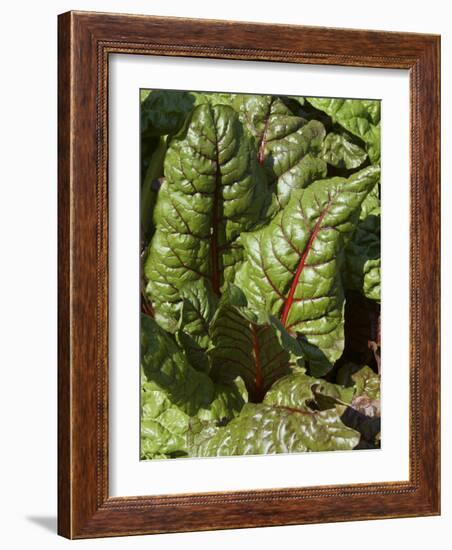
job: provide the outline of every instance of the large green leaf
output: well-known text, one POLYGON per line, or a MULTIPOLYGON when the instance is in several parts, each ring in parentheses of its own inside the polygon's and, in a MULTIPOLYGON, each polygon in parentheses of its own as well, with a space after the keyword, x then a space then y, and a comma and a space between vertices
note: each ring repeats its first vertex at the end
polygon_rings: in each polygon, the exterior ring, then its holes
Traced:
POLYGON ((378 184, 366 198, 361 207, 360 218, 354 236, 350 241, 346 249, 345 280, 345 285, 348 289, 360 291, 368 298, 378 301, 380 301, 380 268, 381 264, 380 255, 380 200, 378 196, 378 184))
POLYGON ((298 334, 305 353, 311 362, 312 374, 319 375, 324 374, 342 353, 344 344, 343 323, 344 294, 340 271, 343 260, 343 249, 356 227, 361 203, 379 178, 379 167, 372 166, 354 174, 347 179, 337 178, 316 181, 307 188, 294 193, 287 206, 264 228, 241 235, 241 241, 245 247, 247 259, 237 276, 236 283, 244 292, 252 309, 265 311, 280 318, 282 324, 287 330, 298 334))
POLYGON ((229 385, 215 384, 215 395, 208 409, 200 409, 196 415, 191 417, 182 411, 178 406, 171 402, 166 392, 158 389, 155 384, 146 382, 142 383, 141 402, 141 459, 148 459, 163 458, 186 455, 188 451, 188 438, 190 425, 195 419, 205 425, 214 427, 228 420, 239 412, 247 398, 246 390, 242 381, 237 378, 234 389, 229 385))
POLYGON ((339 410, 333 409, 322 411, 309 411, 283 407, 277 407, 264 404, 247 404, 239 415, 226 426, 211 430, 204 436, 198 435, 189 451, 191 456, 219 456, 267 454, 314 451, 352 450, 358 443, 360 438, 359 432, 345 426, 341 420, 339 410))
POLYGON ((251 142, 245 135, 237 115, 231 107, 223 105, 202 105, 195 108, 183 130, 180 134, 171 140, 165 159, 165 181, 160 190, 154 216, 157 228, 151 243, 145 267, 145 274, 149 281, 147 291, 154 304, 158 321, 169 330, 174 330, 173 318, 178 317, 178 308, 180 304, 180 291, 184 285, 203 279, 208 280, 215 294, 219 295, 225 281, 231 280, 242 257, 242 251, 236 242, 241 232, 251 230, 262 222, 270 200, 264 175, 257 161, 255 151, 251 142))
POLYGON ((286 205, 293 190, 306 187, 313 181, 326 176, 327 170, 326 163, 321 157, 321 150, 322 142, 325 136, 325 128, 321 122, 314 120, 310 121, 295 115, 288 104, 289 99, 274 96, 238 95, 234 106, 239 110, 241 119, 249 132, 256 141, 259 162, 265 167, 270 182, 276 189, 277 200, 280 208, 286 205))
POLYGON ((290 353, 281 346, 274 327, 267 323, 263 323, 245 307, 246 299, 237 287, 231 287, 221 298, 218 310, 214 317, 210 331, 212 345, 209 354, 212 364, 211 375, 214 380, 227 382, 239 376, 245 381, 251 401, 261 401, 265 393, 275 380, 290 371, 290 353))
POLYGON ((325 112, 332 118, 333 122, 337 123, 350 132, 361 139, 366 143, 368 155, 372 163, 376 163, 380 158, 380 101, 376 100, 341 99, 319 98, 307 97, 306 99, 316 108, 325 112))

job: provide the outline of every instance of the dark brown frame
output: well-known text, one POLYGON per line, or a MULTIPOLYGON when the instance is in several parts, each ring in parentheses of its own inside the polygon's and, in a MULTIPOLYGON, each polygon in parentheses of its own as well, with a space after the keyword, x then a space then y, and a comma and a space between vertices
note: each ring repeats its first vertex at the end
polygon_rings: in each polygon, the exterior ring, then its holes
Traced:
POLYGON ((59 405, 58 458, 58 532, 65 537, 75 538, 201 530, 432 515, 440 514, 440 428, 439 415, 440 375, 439 342, 440 290, 440 37, 432 35, 201 20, 82 12, 69 12, 59 16, 58 189, 59 226, 58 271, 59 312, 58 323, 58 397, 59 405), (108 497, 108 229, 107 118, 108 58, 111 53, 180 56, 405 69, 410 71, 411 133, 410 321, 410 481, 349 485, 139 497, 108 497))

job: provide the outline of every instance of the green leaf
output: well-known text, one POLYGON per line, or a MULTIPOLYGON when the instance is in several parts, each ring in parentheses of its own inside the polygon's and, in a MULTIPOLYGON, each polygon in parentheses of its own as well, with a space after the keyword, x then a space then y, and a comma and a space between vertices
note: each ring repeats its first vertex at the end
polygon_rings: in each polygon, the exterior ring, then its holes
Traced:
POLYGON ((290 372, 290 353, 280 345, 274 327, 269 324, 259 324, 258 319, 254 314, 239 304, 246 304, 244 296, 238 288, 232 286, 221 298, 218 310, 212 322, 210 330, 212 345, 209 354, 212 364, 211 375, 214 380, 226 382, 239 375, 244 381, 252 401, 261 401, 267 390, 278 377, 290 372))
POLYGON ((327 173, 326 163, 321 157, 321 148, 325 133, 324 125, 317 120, 308 121, 301 117, 294 115, 288 104, 288 98, 282 98, 275 96, 238 95, 236 101, 236 107, 239 111, 241 119, 248 131, 255 139, 258 152, 258 160, 265 168, 271 184, 275 188, 279 207, 286 205, 293 190, 304 188, 317 179, 325 177, 327 173))
POLYGON ((275 382, 264 398, 264 403, 268 405, 286 407, 309 411, 315 400, 314 387, 319 384, 319 379, 307 375, 303 373, 297 373, 285 376, 275 382))
POLYGON ((380 158, 380 101, 376 100, 341 99, 319 98, 307 97, 306 100, 316 108, 325 112, 332 118, 333 122, 337 123, 350 132, 364 141, 367 147, 367 152, 372 163, 378 162, 380 158))
POLYGON ((199 411, 197 417, 202 420, 213 422, 224 422, 229 420, 240 412, 244 405, 248 400, 248 393, 244 382, 238 375, 236 378, 225 383, 218 383, 214 384, 215 390, 214 398, 208 409, 199 411))
POLYGON ((204 421, 217 422, 231 419, 240 412, 247 398, 247 393, 243 382, 239 377, 225 384, 214 384, 208 375, 193 368, 171 334, 166 333, 151 317, 142 316, 141 327, 142 399, 141 448, 141 457, 146 458, 162 458, 177 453, 185 453, 187 449, 187 435, 190 418, 196 417, 204 421))
POLYGON ((210 341, 209 334, 209 326, 218 305, 218 297, 214 294, 208 281, 201 279, 183 287, 180 292, 180 296, 182 300, 182 304, 180 320, 180 326, 181 330, 190 335, 202 349, 207 349, 210 341))
POLYGON ((194 106, 194 98, 187 92, 182 91, 160 90, 151 91, 145 96, 145 90, 141 90, 141 96, 142 100, 141 107, 141 134, 148 137, 152 136, 157 137, 170 134, 175 134, 182 126, 187 116, 192 110, 194 106))
POLYGON ((246 404, 241 414, 224 427, 217 428, 203 437, 202 433, 197 436, 196 443, 192 445, 189 452, 191 456, 217 456, 250 455, 314 451, 352 450, 358 443, 360 438, 359 433, 343 424, 336 409, 332 409, 316 412, 270 406, 265 404, 246 404))
POLYGON ((344 423, 350 427, 360 432, 362 436, 360 444, 360 448, 376 448, 380 447, 381 414, 380 395, 380 376, 373 371, 370 367, 357 365, 352 363, 347 363, 339 369, 337 376, 337 381, 349 386, 354 392, 354 397, 342 416, 344 423))
POLYGON ((189 425, 189 416, 172 403, 165 393, 156 389, 154 385, 146 383, 142 385, 142 398, 141 405, 142 409, 141 426, 141 458, 148 459, 155 458, 159 458, 176 453, 187 453, 187 441, 186 436, 189 425))
POLYGON ((381 252, 380 247, 380 200, 378 196, 378 184, 366 198, 361 207, 360 218, 355 232, 346 249, 345 280, 345 286, 349 289, 358 291, 368 298, 380 302, 380 277, 381 261, 380 256, 381 252))
POLYGON ((151 90, 145 89, 141 89, 140 92, 140 103, 143 103, 147 98, 151 92, 151 90))
POLYGON ((266 312, 279 318, 283 326, 290 332, 297 334, 304 353, 311 362, 311 373, 318 376, 324 374, 341 355, 344 347, 343 320, 344 292, 340 272, 343 259, 343 250, 356 227, 361 203, 379 178, 379 167, 372 166, 354 174, 347 179, 337 178, 315 181, 310 187, 294 193, 287 206, 265 227, 250 233, 242 233, 241 238, 247 258, 237 276, 236 283, 244 291, 251 309, 266 312))
POLYGON ((157 228, 150 245, 144 272, 148 280, 147 292, 154 305, 159 320, 166 329, 171 330, 174 318, 178 318, 181 289, 186 285, 204 279, 209 281, 214 293, 219 295, 225 282, 233 279, 236 269, 242 258, 242 249, 238 245, 237 240, 241 232, 251 230, 261 223, 264 218, 270 198, 264 176, 257 162, 251 142, 244 134, 236 113, 228 106, 201 105, 195 108, 183 131, 170 142, 165 160, 165 181, 160 190, 154 216, 157 228))
POLYGON ((218 303, 218 297, 214 295, 209 283, 206 280, 202 279, 182 288, 180 294, 182 301, 179 324, 179 329, 176 335, 176 339, 179 345, 184 349, 187 359, 194 368, 205 372, 210 372, 210 363, 206 352, 210 344, 210 324, 218 303))
POLYGON ((302 373, 294 373, 286 376, 276 381, 264 398, 264 403, 276 406, 281 406, 305 410, 310 410, 314 407, 324 409, 329 408, 333 408, 338 404, 347 404, 351 403, 355 390, 351 387, 346 387, 328 382, 320 378, 315 378, 302 373))
POLYGON ((190 92, 191 96, 193 96, 195 106, 206 104, 210 104, 211 106, 220 105, 225 105, 233 107, 235 102, 236 94, 229 93, 215 92, 190 92))
POLYGON ((362 165, 367 158, 367 154, 362 148, 348 140, 346 136, 335 133, 329 133, 326 137, 322 145, 322 158, 329 164, 335 167, 350 169, 355 169, 362 165))
POLYGON ((140 208, 140 214, 141 226, 145 240, 147 241, 151 238, 155 228, 153 221, 153 216, 154 210, 162 180, 164 157, 166 153, 166 140, 161 136, 156 149, 151 154, 141 191, 140 208))
POLYGON ((373 399, 380 399, 380 376, 373 371, 369 366, 362 366, 351 363, 347 363, 339 369, 337 376, 337 382, 345 386, 349 386, 353 388, 355 396, 360 396, 364 394, 373 399))
POLYGON ((142 316, 141 325, 141 358, 142 368, 148 382, 157 390, 164 391, 173 404, 190 416, 197 414, 201 408, 208 408, 214 398, 215 391, 213 383, 207 375, 192 368, 189 364, 183 352, 177 345, 173 336, 162 330, 154 320, 146 316, 142 316))

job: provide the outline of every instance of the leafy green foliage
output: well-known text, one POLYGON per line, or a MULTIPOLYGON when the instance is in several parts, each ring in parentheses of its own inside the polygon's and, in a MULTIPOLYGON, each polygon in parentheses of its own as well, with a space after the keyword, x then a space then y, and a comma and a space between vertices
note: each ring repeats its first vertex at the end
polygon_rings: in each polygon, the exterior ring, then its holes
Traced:
POLYGON ((195 369, 188 361, 183 349, 179 347, 173 335, 166 332, 150 317, 143 315, 141 321, 141 357, 143 378, 142 387, 142 439, 149 439, 142 448, 142 454, 163 456, 176 452, 186 453, 186 439, 189 417, 197 417, 203 420, 217 421, 231 418, 240 411, 247 397, 246 390, 241 380, 230 380, 228 384, 215 384, 208 375, 195 369))
POLYGON ((315 120, 309 121, 293 113, 286 98, 270 96, 243 96, 237 96, 235 103, 245 127, 255 140, 259 163, 265 167, 270 185, 275 188, 277 202, 280 208, 286 205, 293 190, 304 188, 317 179, 325 177, 327 172, 326 164, 321 155, 322 142, 325 136, 325 129, 321 122, 315 120))
POLYGON ((375 187, 364 201, 361 208, 360 217, 353 238, 346 248, 345 255, 346 260, 345 281, 345 286, 350 289, 362 292, 366 297, 380 302, 380 268, 381 264, 380 255, 380 200, 378 194, 378 186, 375 187))
POLYGON ((323 111, 329 115, 334 123, 337 123, 352 134, 358 137, 364 141, 371 162, 375 163, 379 161, 380 157, 380 102, 372 100, 340 99, 314 98, 305 98, 316 108, 323 111))
POLYGON ((348 136, 330 132, 323 141, 321 153, 324 160, 331 165, 339 168, 354 169, 359 167, 365 162, 367 155, 365 151, 359 146, 355 144, 346 137, 348 136))
MULTIPOLYGON (((347 326, 353 326, 345 316, 350 292, 380 308, 380 106, 378 101, 191 92, 141 90, 141 227, 143 276, 141 338, 141 455, 143 459, 339 450, 379 447, 380 405, 379 341, 369 340, 365 365, 356 360, 347 326)), ((375 319, 354 319, 369 327, 375 319)))
POLYGON ((194 108, 182 132, 171 140, 166 155, 164 169, 166 179, 159 192, 159 197, 154 214, 156 231, 150 244, 145 267, 145 274, 148 280, 147 292, 153 298, 157 316, 170 328, 180 306, 180 290, 186 284, 205 279, 210 282, 213 292, 219 295, 225 281, 231 281, 242 258, 242 249, 236 245, 241 232, 251 230, 262 221, 269 198, 265 181, 250 140, 245 136, 237 115, 230 106, 205 104, 194 108))
POLYGON ((226 381, 239 376, 245 381, 251 401, 260 401, 275 380, 290 371, 291 365, 290 353, 280 343, 274 327, 270 324, 259 320, 257 316, 245 306, 247 300, 237 287, 232 287, 222 297, 210 330, 212 344, 209 351, 212 367, 211 374, 214 380, 226 381))
POLYGON ((311 412, 281 407, 274 407, 264 404, 246 404, 242 410, 240 416, 231 421, 228 425, 217 429, 200 443, 192 448, 191 452, 193 456, 218 456, 268 454, 294 452, 344 450, 351 450, 359 443, 359 434, 354 430, 344 425, 340 418, 338 411, 332 409, 316 412, 311 412))
POLYGON ((343 323, 343 311, 344 293, 340 271, 344 248, 356 227, 359 210, 364 199, 379 178, 379 167, 372 166, 354 174, 348 180, 337 178, 316 181, 305 190, 294 192, 287 206, 266 226, 252 233, 242 233, 241 239, 247 258, 237 278, 237 284, 244 290, 252 308, 265 310, 280 318, 286 328, 303 336, 303 348, 316 370, 316 374, 324 374, 342 354, 344 344, 343 323))

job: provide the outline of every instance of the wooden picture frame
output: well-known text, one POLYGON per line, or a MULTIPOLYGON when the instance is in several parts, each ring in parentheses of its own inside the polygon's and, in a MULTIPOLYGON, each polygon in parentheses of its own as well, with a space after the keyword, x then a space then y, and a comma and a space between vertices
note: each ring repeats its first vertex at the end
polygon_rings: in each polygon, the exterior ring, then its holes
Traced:
POLYGON ((440 511, 440 213, 440 37, 434 35, 231 22, 83 12, 69 12, 59 16, 58 111, 58 207, 59 211, 58 274, 59 311, 58 318, 58 532, 65 537, 77 538, 344 521, 383 518, 437 515, 440 511), (410 74, 411 143, 410 232, 410 481, 279 489, 137 497, 110 497, 108 489, 108 106, 108 60, 111 53, 271 61, 292 63, 408 69, 410 74))

